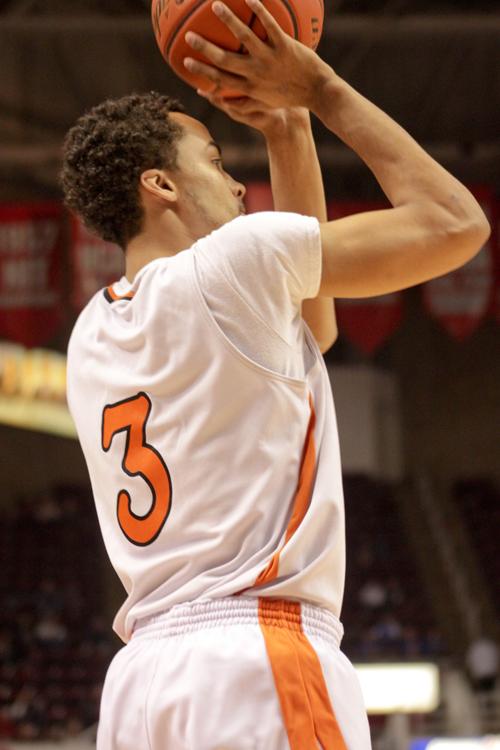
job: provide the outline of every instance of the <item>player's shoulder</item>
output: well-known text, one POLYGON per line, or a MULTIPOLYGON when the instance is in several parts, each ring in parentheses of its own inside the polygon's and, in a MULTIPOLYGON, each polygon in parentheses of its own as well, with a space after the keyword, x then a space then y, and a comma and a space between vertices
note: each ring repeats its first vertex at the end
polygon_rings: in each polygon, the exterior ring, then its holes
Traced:
POLYGON ((225 224, 204 238, 202 242, 218 244, 230 242, 237 244, 250 244, 257 243, 265 246, 288 241, 293 238, 301 239, 300 237, 310 233, 318 224, 317 220, 303 215, 289 212, 271 211, 266 211, 242 215, 225 224))
POLYGON ((131 286, 123 276, 122 278, 108 286, 101 288, 95 292, 80 311, 73 327, 70 342, 80 336, 85 336, 87 330, 95 330, 96 323, 106 317, 107 310, 114 302, 118 302, 122 299, 132 299, 134 294, 131 290, 131 286))
POLYGON ((87 330, 92 327, 94 321, 104 293, 105 289, 100 289, 91 297, 79 313, 73 326, 68 345, 68 351, 73 349, 75 343, 80 336, 84 335, 87 330))
POLYGON ((276 212, 260 212, 249 214, 243 214, 220 226, 209 234, 202 238, 201 242, 212 241, 216 242, 231 237, 247 237, 260 230, 266 225, 273 222, 273 220, 276 216, 276 212))
POLYGON ((231 229, 237 231, 259 230, 262 227, 272 227, 283 228, 307 223, 312 220, 308 217, 296 213, 277 211, 263 211, 249 214, 243 214, 221 227, 217 232, 231 229))

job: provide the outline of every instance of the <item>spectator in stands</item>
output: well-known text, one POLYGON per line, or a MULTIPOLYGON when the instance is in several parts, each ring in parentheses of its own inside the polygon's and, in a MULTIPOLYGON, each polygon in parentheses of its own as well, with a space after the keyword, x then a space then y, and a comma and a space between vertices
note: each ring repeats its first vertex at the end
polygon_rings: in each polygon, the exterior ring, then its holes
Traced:
POLYGON ((422 655, 434 657, 436 656, 443 655, 446 650, 442 635, 437 628, 431 627, 426 629, 421 638, 420 650, 422 655))
POLYGON ((475 689, 481 692, 490 692, 494 690, 498 676, 499 664, 499 649, 498 645, 494 640, 487 636, 483 635, 472 641, 466 655, 466 662, 470 678, 475 689))
POLYGON ((14 633, 5 627, 0 628, 0 663, 3 663, 15 660, 16 653, 15 644, 14 633))
POLYGON ((381 651, 399 654, 402 652, 402 638, 403 632, 402 627, 398 620, 391 613, 387 613, 374 624, 371 629, 371 633, 374 640, 378 645, 381 651))
POLYGON ((9 718, 15 722, 20 722, 24 720, 28 721, 32 703, 36 694, 36 690, 34 686, 30 684, 24 684, 20 690, 8 710, 9 718))
POLYGON ((402 628, 401 639, 401 655, 409 659, 422 656, 422 640, 419 636, 417 628, 411 625, 406 625, 402 628))
POLYGON ((47 646, 62 646, 66 643, 68 636, 68 632, 66 627, 59 616, 49 613, 44 615, 35 628, 35 636, 37 640, 47 646))
POLYGON ((33 516, 35 520, 41 523, 48 523, 59 520, 62 516, 61 509, 50 492, 46 492, 41 495, 33 510, 33 516))
MULTIPOLYGON (((5 706, 0 708, 0 738, 9 738, 15 735, 15 724, 10 717, 8 707, 5 706)), ((0 743, 0 750, 4 750, 4 746, 0 743)))
POLYGON ((97 646, 104 646, 109 648, 110 641, 108 624, 103 616, 99 615, 92 615, 88 624, 88 638, 97 646))
POLYGON ((372 610, 381 609, 386 604, 387 598, 387 589, 379 580, 369 579, 363 585, 360 589, 358 595, 359 602, 364 606, 372 610))
POLYGON ((386 585, 387 599, 387 603, 392 609, 397 610, 403 603, 405 599, 403 591, 401 585, 399 581, 395 576, 391 576, 388 580, 386 585))
POLYGON ((17 725, 15 734, 17 739, 29 742, 40 738, 41 732, 39 726, 33 722, 28 720, 21 720, 17 725))
POLYGON ((65 728, 65 735, 68 737, 76 737, 81 734, 84 730, 84 726, 82 720, 77 716, 71 716, 68 717, 65 728))
POLYGON ((372 566, 374 562, 374 556, 372 544, 369 540, 364 539, 358 543, 355 554, 356 564, 359 569, 364 571, 369 570, 372 566))
POLYGON ((61 612, 64 605, 64 596, 60 591, 55 581, 51 578, 46 577, 40 582, 36 596, 37 609, 38 608, 40 612, 48 612, 52 613, 61 612))

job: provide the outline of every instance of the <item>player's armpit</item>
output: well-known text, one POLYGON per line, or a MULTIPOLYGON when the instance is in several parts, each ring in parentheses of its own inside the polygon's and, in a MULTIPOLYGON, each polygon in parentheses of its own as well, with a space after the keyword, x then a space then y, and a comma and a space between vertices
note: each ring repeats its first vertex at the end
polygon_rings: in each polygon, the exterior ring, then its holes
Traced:
POLYGON ((317 298, 305 299, 302 302, 301 314, 311 331, 315 339, 322 354, 326 353, 333 345, 338 337, 338 330, 335 312, 334 301, 332 298, 315 297, 317 298))
POLYGON ((396 208, 355 215, 321 225, 322 257, 322 276, 319 295, 334 297, 367 297, 388 293, 419 284, 449 272, 469 261, 481 248, 489 236, 490 230, 488 222, 480 210, 460 216, 453 215, 436 203, 410 203, 396 208))

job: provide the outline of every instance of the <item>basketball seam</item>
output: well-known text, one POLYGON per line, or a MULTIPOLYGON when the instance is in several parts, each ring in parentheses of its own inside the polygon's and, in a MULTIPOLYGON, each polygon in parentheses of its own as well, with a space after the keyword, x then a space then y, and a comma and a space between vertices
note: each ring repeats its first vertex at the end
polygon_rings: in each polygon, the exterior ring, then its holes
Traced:
POLYGON ((166 47, 164 55, 168 58, 171 48, 178 34, 187 21, 196 11, 201 6, 205 3, 205 0, 200 0, 196 5, 192 7, 188 14, 180 21, 177 27, 173 33, 166 47))
POLYGON ((288 0, 281 0, 283 4, 289 12, 292 22, 294 30, 294 37, 297 41, 299 37, 299 32, 297 20, 294 12, 288 0))

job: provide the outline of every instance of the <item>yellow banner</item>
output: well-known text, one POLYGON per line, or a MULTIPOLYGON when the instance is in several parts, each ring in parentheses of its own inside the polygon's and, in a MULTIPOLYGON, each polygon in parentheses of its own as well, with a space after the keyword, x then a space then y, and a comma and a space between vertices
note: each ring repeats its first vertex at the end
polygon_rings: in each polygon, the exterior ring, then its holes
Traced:
POLYGON ((76 438, 76 431, 66 403, 66 358, 64 354, 42 349, 26 349, 19 345, 0 343, 0 422, 14 426, 76 438))

